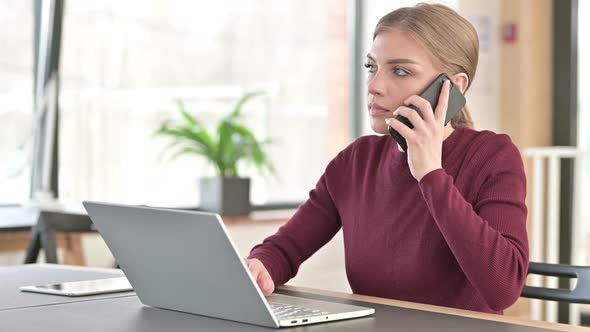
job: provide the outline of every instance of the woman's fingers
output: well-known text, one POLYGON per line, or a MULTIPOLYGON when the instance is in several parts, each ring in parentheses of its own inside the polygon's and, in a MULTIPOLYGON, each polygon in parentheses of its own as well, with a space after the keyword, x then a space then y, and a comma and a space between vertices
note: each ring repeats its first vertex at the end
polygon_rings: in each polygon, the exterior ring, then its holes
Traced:
POLYGON ((401 115, 401 116, 405 117, 411 122, 413 126, 416 130, 421 131, 423 130, 425 126, 425 122, 422 118, 418 112, 411 108, 403 106, 401 106, 392 114, 395 116, 401 115))
POLYGON ((259 275, 257 282, 262 291, 265 296, 270 296, 274 291, 274 282, 273 282, 271 277, 267 270, 264 267, 262 271, 259 275))
POLYGON ((450 80, 445 80, 439 96, 438 102, 435 113, 435 117, 438 123, 441 123, 444 127, 447 112, 448 108, 448 104, 450 92, 450 80))
POLYGON ((260 260, 256 259, 246 259, 246 263, 253 277, 256 281, 259 287, 265 296, 270 296, 274 292, 275 286, 273 281, 269 273, 260 260))
POLYGON ((413 105, 417 107, 420 111, 420 115, 426 123, 434 123, 435 119, 433 111, 432 106, 429 101, 417 95, 413 95, 409 97, 404 101, 404 105, 413 105))
POLYGON ((414 141, 415 133, 415 132, 403 123, 395 118, 389 118, 385 120, 388 125, 390 126, 402 135, 406 140, 409 143, 414 141))

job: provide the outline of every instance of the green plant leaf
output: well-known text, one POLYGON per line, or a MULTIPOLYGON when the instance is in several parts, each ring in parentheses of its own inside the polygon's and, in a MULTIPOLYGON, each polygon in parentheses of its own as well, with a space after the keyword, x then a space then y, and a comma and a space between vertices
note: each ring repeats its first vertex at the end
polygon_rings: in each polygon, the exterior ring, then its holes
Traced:
POLYGON ((182 115, 186 121, 192 125, 200 125, 196 119, 188 112, 184 103, 182 100, 177 100, 177 105, 182 115))
POLYGON ((203 156, 212 161, 216 161, 215 145, 212 141, 209 134, 204 130, 196 130, 199 128, 189 128, 180 126, 175 128, 164 127, 159 130, 160 134, 172 137, 177 141, 191 145, 195 148, 195 152, 203 156))
POLYGON ((256 91, 248 93, 247 93, 238 100, 234 106, 232 110, 228 116, 227 119, 233 119, 238 118, 241 114, 242 107, 249 101, 254 98, 258 96, 264 95, 264 91, 256 91))
POLYGON ((275 174, 274 168, 268 157, 261 147, 266 143, 258 141, 250 130, 244 126, 240 125, 234 125, 233 129, 240 138, 240 141, 235 143, 238 153, 234 154, 230 163, 235 164, 241 159, 251 162, 261 171, 266 167, 271 173, 275 174))
POLYGON ((272 142, 271 140, 258 141, 250 129, 238 122, 244 105, 253 98, 262 95, 261 91, 244 94, 235 104, 230 113, 221 119, 212 135, 204 127, 194 116, 190 114, 181 100, 177 100, 177 105, 182 117, 180 122, 165 121, 153 135, 167 137, 173 141, 167 146, 166 150, 172 153, 170 159, 176 159, 179 155, 190 154, 202 156, 214 164, 220 176, 239 176, 238 162, 242 161, 252 164, 262 171, 266 169, 275 174, 274 168, 263 148, 272 142))
POLYGON ((230 169, 234 167, 229 161, 234 153, 234 149, 235 147, 232 143, 233 126, 230 122, 226 121, 222 121, 217 129, 218 140, 218 151, 217 155, 221 163, 223 163, 225 167, 230 169))
POLYGON ((182 142, 178 140, 175 140, 171 142, 163 149, 162 149, 157 158, 158 162, 163 162, 169 152, 178 145, 182 143, 182 142))
POLYGON ((182 148, 173 153, 169 158, 170 162, 171 161, 176 159, 182 155, 190 154, 194 154, 201 155, 202 153, 202 151, 196 148, 192 147, 185 147, 183 148, 182 148))

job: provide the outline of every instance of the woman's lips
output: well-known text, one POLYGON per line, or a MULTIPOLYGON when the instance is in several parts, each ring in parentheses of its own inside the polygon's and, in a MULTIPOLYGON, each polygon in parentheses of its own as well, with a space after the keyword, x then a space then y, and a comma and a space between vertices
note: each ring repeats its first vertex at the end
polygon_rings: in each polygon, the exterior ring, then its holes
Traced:
POLYGON ((381 116, 390 114, 392 113, 388 110, 384 108, 379 105, 375 104, 369 104, 369 114, 372 116, 381 116))

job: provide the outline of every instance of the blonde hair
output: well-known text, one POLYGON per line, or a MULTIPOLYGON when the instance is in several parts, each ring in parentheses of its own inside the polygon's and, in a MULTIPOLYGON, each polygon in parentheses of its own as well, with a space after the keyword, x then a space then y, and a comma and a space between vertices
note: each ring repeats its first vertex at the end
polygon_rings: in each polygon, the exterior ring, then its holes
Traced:
MULTIPOLYGON (((391 28, 397 28, 409 33, 419 42, 423 44, 438 61, 438 64, 445 73, 452 75, 459 73, 465 73, 469 79, 467 90, 471 85, 475 76, 479 53, 479 40, 475 29, 472 24, 452 9, 444 5, 420 3, 413 7, 400 8, 389 13, 380 19, 374 30, 373 39, 379 34, 391 28)), ((451 121, 452 128, 462 127, 473 128, 473 122, 466 105, 451 121)))

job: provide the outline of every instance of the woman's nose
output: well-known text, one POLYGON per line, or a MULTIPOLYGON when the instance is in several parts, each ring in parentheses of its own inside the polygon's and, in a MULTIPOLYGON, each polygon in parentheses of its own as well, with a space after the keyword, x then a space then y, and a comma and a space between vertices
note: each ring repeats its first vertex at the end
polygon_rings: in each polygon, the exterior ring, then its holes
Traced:
POLYGON ((385 91, 384 83, 382 77, 378 71, 374 76, 368 78, 367 81, 367 85, 368 93, 372 95, 380 95, 378 96, 384 95, 384 89, 385 91))

